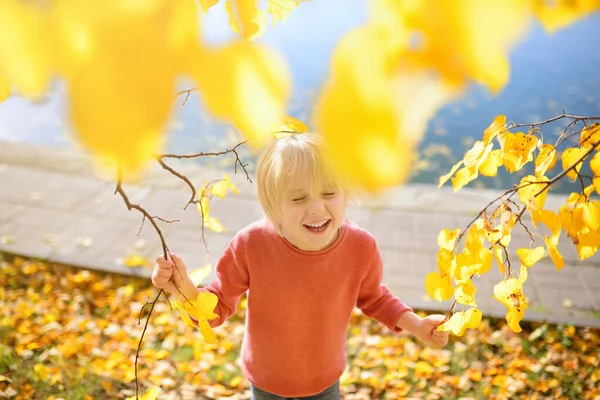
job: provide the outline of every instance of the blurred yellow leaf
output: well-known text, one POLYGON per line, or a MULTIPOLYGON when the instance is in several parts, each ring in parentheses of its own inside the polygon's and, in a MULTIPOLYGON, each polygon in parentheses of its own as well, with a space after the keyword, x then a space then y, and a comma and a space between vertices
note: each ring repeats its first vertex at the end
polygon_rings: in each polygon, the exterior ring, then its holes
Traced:
POLYGON ((204 266, 204 267, 196 269, 190 272, 189 273, 188 275, 195 286, 199 286, 206 278, 210 273, 212 271, 212 267, 211 263, 204 266))
POLYGON ((9 83, 3 75, 1 69, 0 70, 0 103, 5 101, 6 99, 10 97, 11 93, 11 87, 9 83))
POLYGON ((503 165, 503 161, 501 153, 501 150, 497 149, 498 150, 492 150, 489 154, 481 163, 479 167, 479 172, 484 176, 493 177, 497 175, 497 169, 503 165))
POLYGON ((0 22, 0 59, 2 63, 2 72, 7 82, 13 84, 20 93, 32 98, 38 98, 47 90, 50 79, 54 73, 56 66, 52 57, 51 49, 55 39, 51 28, 51 20, 47 10, 39 6, 34 2, 25 2, 18 0, 6 0, 1 3, 0 22))
POLYGON ((219 0, 199 0, 199 2, 201 6, 203 12, 208 12, 208 10, 219 2, 219 0))
POLYGON ((285 21, 288 17, 291 12, 298 7, 300 0, 269 0, 268 2, 269 4, 268 11, 272 18, 272 24, 275 25, 281 21, 285 21))
POLYGON ((451 231, 447 228, 442 229, 438 235, 437 242, 439 247, 446 250, 452 251, 454 248, 455 242, 457 238, 460 233, 460 229, 455 229, 451 231))
POLYGON ((437 255, 437 263, 438 269, 442 275, 446 274, 452 276, 453 272, 452 270, 455 265, 455 259, 452 250, 448 250, 443 248, 440 248, 437 255))
POLYGON ((204 223, 204 225, 210 229, 212 231, 216 233, 222 233, 227 231, 225 227, 221 224, 221 222, 214 217, 210 216, 211 217, 208 217, 204 223))
POLYGON ((482 314, 480 310, 476 308, 471 308, 466 311, 455 312, 450 319, 441 325, 436 329, 439 331, 451 331, 458 336, 462 336, 467 328, 475 329, 481 324, 482 314))
POLYGON ((493 246, 492 249, 493 254, 496 261, 502 274, 506 273, 506 269, 504 265, 503 254, 504 254, 502 248, 499 246, 493 246))
POLYGON ((518 132, 514 134, 509 132, 505 132, 498 135, 498 140, 501 146, 503 159, 505 168, 511 173, 519 170, 528 162, 533 160, 532 154, 536 147, 539 139, 535 136, 518 132))
POLYGON ((571 170, 567 172, 567 176, 574 180, 577 180, 578 173, 581 168, 583 160, 578 162, 585 154, 588 150, 584 148, 566 148, 562 155, 562 162, 563 170, 566 170, 574 166, 571 170))
POLYGON ((588 231, 578 233, 577 237, 578 243, 576 243, 576 247, 580 260, 583 260, 592 257, 597 251, 600 246, 600 232, 588 231))
POLYGON ((516 251, 517 254, 521 263, 527 267, 531 267, 545 256, 545 251, 543 246, 540 246, 533 249, 523 248, 518 248, 516 251))
POLYGON ((159 390, 155 387, 153 386, 149 388, 148 389, 145 393, 140 396, 136 397, 136 396, 127 397, 126 400, 138 400, 136 399, 143 400, 155 400, 157 399, 159 394, 159 390))
POLYGON ((123 259, 123 264, 128 267, 131 268, 142 267, 146 267, 150 266, 150 264, 149 260, 138 254, 133 254, 123 259))
POLYGON ((557 155, 556 150, 553 145, 549 144, 543 144, 540 148, 540 152, 535 160, 535 177, 541 177, 545 175, 547 171, 551 170, 554 166, 556 162, 557 155))
POLYGON ((478 177, 478 172, 476 167, 466 168, 468 167, 460 168, 452 179, 452 181, 454 192, 456 192, 466 185, 470 182, 474 180, 478 177))
POLYGON ((427 292, 430 297, 438 301, 447 300, 451 298, 454 292, 454 289, 450 277, 446 274, 441 274, 438 272, 432 272, 427 275, 425 282, 425 287, 427 292))
POLYGON ((258 8, 258 0, 226 0, 226 10, 229 17, 229 23, 231 28, 234 32, 239 33, 247 40, 253 40, 263 35, 265 30, 267 21, 263 11, 258 8))
POLYGON ((483 141, 486 146, 500 133, 505 129, 506 125, 506 116, 502 115, 499 115, 494 118, 494 120, 484 131, 483 137, 483 141))
POLYGON ((553 1, 539 0, 532 2, 533 12, 547 31, 552 33, 571 24, 579 19, 600 9, 600 2, 596 0, 559 0, 553 1))
POLYGON ((284 114, 286 103, 290 90, 290 79, 286 63, 278 54, 264 47, 240 40, 229 43, 225 47, 207 53, 197 64, 194 76, 203 90, 202 94, 206 106, 216 117, 230 119, 249 139, 254 139, 251 144, 257 146, 262 145, 279 127, 284 114))
POLYGON ((235 194, 239 192, 234 183, 230 179, 229 174, 226 174, 224 178, 214 183, 210 187, 210 193, 220 198, 225 198, 226 193, 228 189, 235 194))

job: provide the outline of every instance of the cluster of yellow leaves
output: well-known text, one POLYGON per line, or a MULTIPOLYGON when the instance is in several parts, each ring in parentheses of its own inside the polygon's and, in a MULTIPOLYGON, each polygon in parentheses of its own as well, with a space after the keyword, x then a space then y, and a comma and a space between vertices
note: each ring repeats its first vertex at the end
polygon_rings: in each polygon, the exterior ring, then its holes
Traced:
MULTIPOLYGON (((199 0, 147 0, 132 2, 125 0, 106 0, 98 7, 89 7, 74 0, 50 2, 23 2, 19 0, 5 0, 0 5, 0 101, 15 87, 18 93, 36 98, 44 93, 53 77, 61 77, 66 82, 70 119, 78 141, 102 159, 101 165, 110 166, 121 163, 126 177, 138 171, 163 147, 166 122, 172 110, 175 80, 182 76, 194 79, 209 111, 218 117, 231 121, 259 146, 276 129, 284 113, 291 86, 287 64, 277 53, 250 41, 264 34, 268 19, 259 0, 199 0), (202 43, 199 7, 205 12, 219 3, 225 7, 231 28, 247 41, 237 39, 218 48, 209 48, 202 43)), ((314 110, 316 128, 325 136, 329 157, 346 180, 369 189, 397 185, 406 179, 416 147, 429 120, 440 107, 462 92, 469 82, 475 81, 498 93, 506 84, 510 76, 509 52, 526 31, 532 17, 538 18, 552 31, 600 8, 599 0, 546 1, 490 0, 485 2, 424 0, 418 1, 372 0, 366 24, 349 32, 339 42, 332 58, 331 75, 320 94, 314 110)), ((287 18, 302 0, 268 0, 268 10, 274 24, 287 18)), ((499 157, 496 152, 488 163, 479 163, 488 143, 465 163, 470 173, 491 173, 499 157)))
POLYGON ((225 232, 226 228, 221 223, 218 219, 210 215, 210 201, 214 195, 222 199, 224 199, 228 190, 236 194, 239 192, 235 185, 230 179, 229 174, 226 174, 224 178, 214 182, 205 183, 203 187, 197 190, 198 196, 198 200, 197 207, 202 217, 203 226, 208 228, 214 232, 219 233, 225 232))
POLYGON ((216 344, 216 337, 208 321, 219 317, 214 311, 218 301, 217 296, 211 293, 205 292, 200 292, 196 299, 191 299, 180 302, 175 300, 175 307, 179 310, 181 318, 182 318, 188 327, 198 327, 205 341, 211 344, 216 344))
MULTIPOLYGON (((455 192, 477 178, 480 173, 485 176, 495 176, 501 166, 511 173, 519 171, 529 162, 534 162, 534 175, 525 175, 516 187, 504 193, 507 198, 488 216, 487 206, 476 219, 467 233, 466 243, 461 253, 457 253, 457 239, 461 231, 445 229, 439 235, 438 272, 431 272, 426 279, 425 286, 430 296, 440 301, 455 297, 457 303, 477 307, 474 299, 475 289, 470 278, 488 272, 494 255, 502 273, 506 274, 505 262, 509 264, 507 249, 511 240, 511 232, 525 210, 529 211, 535 228, 541 222, 549 231, 551 236, 543 235, 544 246, 517 249, 516 253, 522 267, 518 279, 513 278, 510 270, 503 281, 494 287, 494 297, 508 308, 506 318, 511 328, 516 332, 520 331, 519 321, 523 318, 527 303, 521 288, 527 277, 527 270, 544 257, 547 252, 558 270, 564 267, 564 260, 558 248, 560 236, 563 228, 576 247, 581 260, 592 257, 600 246, 600 202, 590 197, 594 191, 600 193, 600 154, 600 124, 587 125, 580 131, 579 146, 565 148, 561 155, 563 171, 551 180, 546 175, 555 165, 558 157, 555 145, 543 143, 542 139, 537 137, 539 130, 511 133, 507 127, 505 115, 498 115, 483 134, 483 139, 476 142, 460 161, 452 167, 447 175, 440 177, 439 187, 452 177, 452 182, 455 192), (549 187, 564 176, 584 181, 579 172, 587 158, 594 176, 590 185, 582 188, 582 193, 572 193, 565 204, 556 211, 544 209, 549 187), (510 200, 521 212, 514 212, 507 201, 516 193, 523 207, 510 200), (491 247, 481 247, 485 237, 491 247), (500 144, 500 149, 494 149, 495 140, 500 144), (451 282, 455 279, 456 287, 451 282)), ((481 319, 480 310, 470 309, 465 312, 456 312, 440 329, 451 330, 458 335, 462 335, 466 328, 475 328, 481 319)))
MULTIPOLYGON (((83 391, 89 399, 124 398, 135 396, 132 349, 136 348, 141 329, 137 320, 140 308, 155 291, 147 280, 18 259, 0 262, 0 393, 13 393, 12 398, 19 400, 34 398, 79 398, 83 391)), ((355 312, 352 316, 348 342, 349 365, 341 379, 342 398, 363 399, 405 397, 418 397, 428 390, 429 398, 454 398, 457 393, 470 398, 563 398, 594 399, 599 393, 600 374, 598 370, 600 337, 599 330, 541 325, 524 325, 525 335, 515 335, 503 324, 484 319, 477 329, 468 330, 460 340, 451 339, 446 349, 435 349, 414 340, 410 335, 392 334, 374 320, 355 312)), ((140 398, 152 399, 160 389, 159 398, 220 398, 249 397, 249 387, 237 362, 242 341, 246 302, 244 298, 235 314, 215 332, 219 343, 218 347, 198 339, 197 331, 188 329, 165 302, 158 303, 152 315, 139 360, 140 398)))

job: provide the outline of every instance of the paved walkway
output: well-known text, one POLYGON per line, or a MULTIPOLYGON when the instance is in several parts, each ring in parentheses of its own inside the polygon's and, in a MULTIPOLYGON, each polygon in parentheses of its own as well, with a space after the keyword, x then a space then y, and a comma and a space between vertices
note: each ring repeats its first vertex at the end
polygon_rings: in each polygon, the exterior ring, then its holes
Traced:
MULTIPOLYGON (((0 251, 35 257, 72 265, 126 274, 149 276, 151 268, 129 268, 123 265, 123 258, 136 253, 151 260, 162 251, 158 238, 147 221, 137 236, 142 219, 138 211, 128 211, 123 201, 115 191, 115 182, 99 179, 93 174, 86 158, 73 150, 38 147, 20 144, 0 143, 0 251)), ((454 195, 450 187, 439 189, 423 185, 412 185, 387 193, 382 198, 365 200, 350 207, 349 216, 377 238, 384 259, 385 271, 384 282, 394 294, 413 307, 431 310, 448 310, 451 301, 440 303, 429 298, 424 288, 425 275, 436 269, 437 235, 441 228, 465 227, 482 207, 499 194, 495 191, 464 189, 454 195)), ((140 204, 153 214, 168 220, 179 219, 177 223, 160 223, 170 249, 184 257, 190 269, 202 266, 206 258, 213 265, 236 231, 261 216, 252 185, 239 174, 233 178, 240 190, 240 195, 212 201, 212 212, 228 229, 228 233, 218 234, 207 232, 206 237, 210 251, 208 255, 200 241, 200 215, 194 207, 182 210, 191 192, 174 177, 157 166, 140 186, 124 186, 132 203, 140 204)), ((566 267, 557 273, 548 256, 530 269, 525 289, 530 305, 524 319, 563 322, 600 327, 600 259, 598 255, 580 264, 573 244, 563 242, 561 250, 566 259, 566 267)), ((494 270, 474 282, 478 288, 477 301, 484 314, 503 317, 506 311, 504 306, 492 298, 493 285, 502 278, 495 263, 494 270)), ((224 173, 194 167, 189 162, 176 167, 185 172, 198 186, 204 181, 221 177, 224 173)), ((528 246, 528 235, 520 228, 513 233, 513 255, 517 245, 528 246)), ((548 208, 558 207, 564 199, 549 197, 548 208)), ((208 283, 214 276, 214 272, 207 278, 208 283)))

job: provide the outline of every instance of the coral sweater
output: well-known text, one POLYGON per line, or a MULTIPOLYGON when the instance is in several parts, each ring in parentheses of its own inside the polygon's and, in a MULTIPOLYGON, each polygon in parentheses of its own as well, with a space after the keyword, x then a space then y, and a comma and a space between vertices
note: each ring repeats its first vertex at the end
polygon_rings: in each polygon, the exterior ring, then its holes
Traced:
POLYGON ((302 397, 315 395, 332 385, 340 378, 346 363, 346 334, 353 307, 358 306, 366 316, 374 318, 395 332, 401 331, 395 325, 402 314, 412 309, 394 297, 382 283, 382 261, 374 237, 353 223, 344 221, 341 233, 333 244, 324 250, 316 252, 301 251, 279 236, 268 223, 261 221, 250 225, 236 235, 218 262, 216 270, 217 279, 203 289, 217 295, 219 301, 214 311, 221 317, 208 322, 214 327, 221 325, 235 310, 240 296, 248 290, 248 303, 244 337, 242 345, 242 369, 248 380, 256 387, 283 397, 302 397))

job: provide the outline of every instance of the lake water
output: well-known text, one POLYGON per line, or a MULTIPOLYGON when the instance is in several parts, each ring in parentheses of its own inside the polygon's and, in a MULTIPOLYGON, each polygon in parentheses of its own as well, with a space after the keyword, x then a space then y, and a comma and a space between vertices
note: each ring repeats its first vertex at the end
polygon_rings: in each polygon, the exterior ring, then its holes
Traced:
MULTIPOLYGON (((534 24, 527 37, 511 53, 511 81, 499 95, 493 96, 475 85, 460 99, 441 109, 431 121, 420 147, 421 161, 412 178, 413 182, 436 183, 438 176, 447 172, 481 134, 497 114, 503 114, 516 123, 527 123, 545 120, 564 112, 577 115, 600 116, 600 12, 552 35, 547 35, 539 24, 534 24)), ((269 28, 260 42, 276 47, 288 60, 294 79, 294 94, 289 106, 289 114, 308 121, 315 94, 326 77, 332 50, 345 31, 363 23, 366 14, 364 1, 329 0, 303 2, 285 23, 269 28)), ((57 84, 44 103, 35 105, 15 96, 0 105, 0 141, 14 141, 61 146, 71 146, 64 110, 63 88, 57 84)), ((168 151, 183 153, 220 150, 238 142, 240 138, 230 126, 214 120, 202 108, 196 95, 192 95, 184 107, 179 107, 169 125, 168 151)), ((232 38, 224 11, 217 6, 211 10, 204 24, 205 35, 211 43, 220 43, 232 38)), ((520 175, 501 174, 495 178, 480 179, 474 184, 498 188, 505 188, 520 179, 520 175)), ((223 166, 231 166, 232 156, 221 159, 223 166)), ((555 139, 562 129, 543 133, 555 139)), ((570 190, 570 186, 562 185, 561 191, 570 190)), ((182 89, 188 89, 190 85, 182 84, 182 89)))

